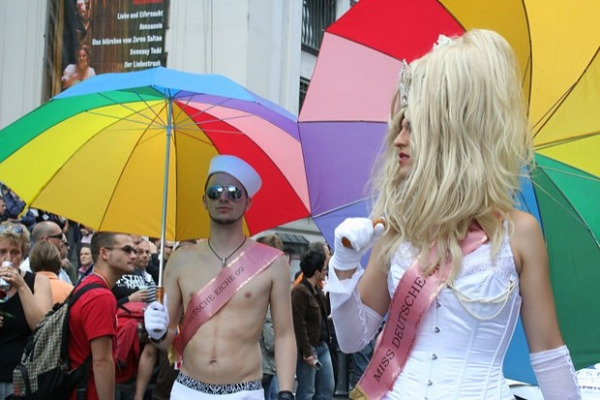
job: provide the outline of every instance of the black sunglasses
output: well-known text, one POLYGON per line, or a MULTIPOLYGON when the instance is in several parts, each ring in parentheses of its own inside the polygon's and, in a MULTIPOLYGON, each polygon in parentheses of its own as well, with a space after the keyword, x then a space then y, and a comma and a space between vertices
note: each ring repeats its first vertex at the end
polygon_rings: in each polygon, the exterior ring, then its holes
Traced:
POLYGON ((237 201, 241 200, 243 191, 242 189, 234 185, 212 185, 207 188, 206 193, 209 199, 214 200, 221 198, 223 192, 226 192, 228 198, 233 201, 237 202, 237 201))
POLYGON ((134 254, 136 253, 136 249, 134 247, 127 245, 126 246, 120 247, 105 247, 106 249, 111 250, 117 249, 129 254, 134 254))
POLYGON ((62 239, 63 233, 56 233, 58 234, 51 235, 47 235, 48 238, 58 239, 62 239))

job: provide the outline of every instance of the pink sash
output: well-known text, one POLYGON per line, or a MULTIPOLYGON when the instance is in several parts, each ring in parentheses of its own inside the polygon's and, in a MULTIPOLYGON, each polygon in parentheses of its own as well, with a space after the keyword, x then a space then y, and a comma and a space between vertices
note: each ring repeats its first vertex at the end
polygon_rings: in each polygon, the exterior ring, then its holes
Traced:
MULTIPOLYGON (((431 277, 423 277, 417 259, 404 274, 391 300, 387 321, 375 349, 374 354, 363 375, 351 394, 351 398, 357 400, 370 400, 381 399, 391 388, 396 378, 403 368, 407 360, 415 341, 421 319, 437 297, 448 276, 450 268, 448 264, 441 273, 439 267, 431 277)), ((460 242, 463 257, 475 250, 487 240, 487 236, 479 227, 469 231, 466 238, 460 242)), ((429 258, 433 260, 437 253, 434 246, 429 258)))
POLYGON ((178 360, 182 359, 183 351, 188 343, 200 327, 217 313, 221 308, 227 304, 240 288, 271 264, 274 260, 283 254, 280 250, 256 242, 252 247, 247 248, 226 267, 219 272, 210 282, 192 296, 187 308, 180 330, 173 344, 178 360))

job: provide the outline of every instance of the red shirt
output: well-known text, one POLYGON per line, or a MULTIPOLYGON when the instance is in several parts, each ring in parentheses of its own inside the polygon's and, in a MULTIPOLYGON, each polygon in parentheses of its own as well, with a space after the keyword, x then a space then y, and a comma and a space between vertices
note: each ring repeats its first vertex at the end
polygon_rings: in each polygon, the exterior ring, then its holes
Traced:
MULTIPOLYGON (((70 332, 68 350, 72 368, 78 368, 91 353, 91 340, 104 336, 109 336, 113 337, 112 356, 115 361, 116 341, 116 316, 117 304, 116 299, 104 281, 94 273, 83 279, 77 290, 89 283, 101 283, 105 288, 97 288, 90 290, 81 296, 74 304, 70 311, 69 324, 70 332)), ((95 383, 92 363, 90 367, 89 379, 87 385, 87 399, 97 400, 98 396, 95 383)), ((72 398, 75 398, 73 393, 72 398)))

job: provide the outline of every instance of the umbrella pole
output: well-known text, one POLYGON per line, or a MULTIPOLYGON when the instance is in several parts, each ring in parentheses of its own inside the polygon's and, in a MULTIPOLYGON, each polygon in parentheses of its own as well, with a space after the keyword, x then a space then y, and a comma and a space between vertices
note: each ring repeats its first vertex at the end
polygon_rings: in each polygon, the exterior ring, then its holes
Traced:
POLYGON ((160 251, 159 258, 158 285, 156 291, 156 298, 161 304, 163 301, 164 290, 163 283, 164 257, 164 251, 166 227, 167 211, 168 189, 171 139, 172 135, 172 105, 173 99, 169 97, 168 102, 167 122, 166 139, 166 150, 164 174, 163 195, 161 223, 160 251))

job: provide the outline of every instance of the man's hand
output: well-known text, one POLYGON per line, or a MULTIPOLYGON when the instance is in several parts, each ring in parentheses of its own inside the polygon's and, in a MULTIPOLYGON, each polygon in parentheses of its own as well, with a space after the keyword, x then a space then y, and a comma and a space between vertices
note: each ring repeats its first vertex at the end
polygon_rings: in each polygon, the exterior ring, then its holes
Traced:
POLYGON ((169 318, 167 308, 167 296, 165 293, 164 298, 164 305, 156 301, 152 302, 147 308, 144 313, 144 322, 146 330, 151 339, 158 341, 163 339, 166 335, 169 324, 169 318))
POLYGON ((378 238, 382 236, 385 230, 384 223, 378 223, 373 227, 373 221, 367 218, 348 218, 341 223, 335 230, 335 247, 334 254, 330 262, 333 267, 338 270, 350 270, 359 266, 361 259, 372 246, 378 238), (351 248, 347 247, 342 243, 342 239, 346 240, 350 242, 351 248))

